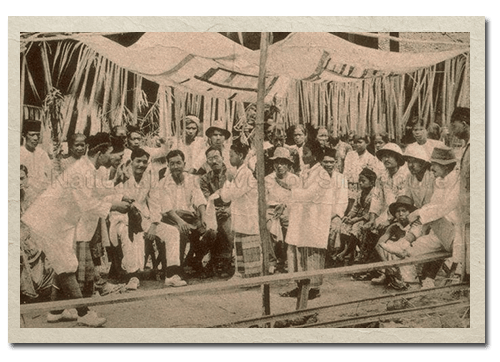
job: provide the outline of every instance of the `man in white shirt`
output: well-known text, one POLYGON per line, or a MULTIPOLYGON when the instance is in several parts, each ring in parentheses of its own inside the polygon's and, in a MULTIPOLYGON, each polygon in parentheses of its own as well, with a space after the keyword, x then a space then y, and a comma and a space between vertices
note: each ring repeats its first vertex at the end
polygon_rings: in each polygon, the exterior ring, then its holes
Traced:
POLYGON ((207 202, 200 188, 198 178, 184 171, 185 163, 185 157, 182 151, 178 150, 171 150, 167 156, 167 160, 170 172, 165 178, 160 181, 161 197, 160 205, 162 213, 166 213, 165 222, 177 227, 180 233, 180 249, 181 265, 191 266, 196 273, 203 273, 202 259, 207 252, 207 247, 203 238, 206 231, 206 208, 207 202), (190 246, 189 253, 184 260, 186 247, 189 242, 190 246))
MULTIPOLYGON (((88 138, 88 155, 83 157, 67 169, 31 206, 25 213, 23 217, 23 222, 30 227, 31 231, 40 237, 41 246, 57 275, 54 290, 62 291, 66 297, 71 299, 82 298, 82 294, 76 278, 76 273, 79 262, 74 247, 76 229, 81 219, 89 215, 105 218, 110 211, 128 212, 130 206, 128 202, 119 200, 118 196, 112 194, 108 197, 102 197, 110 193, 107 189, 96 187, 96 182, 99 178, 97 171, 100 166, 110 168, 110 155, 113 150, 109 134, 105 133, 99 133, 88 138)), ((85 307, 79 307, 76 315, 67 311, 53 311, 47 317, 47 322, 57 322, 63 320, 77 320, 81 324, 96 327, 102 326, 106 322, 106 318, 101 318, 94 312, 85 307)), ((53 298, 57 298, 57 293, 53 293, 53 298)))
POLYGON ((185 168, 188 173, 195 175, 205 162, 205 142, 203 138, 198 136, 200 128, 200 122, 199 118, 193 115, 189 115, 184 118, 184 124, 185 130, 184 137, 184 141, 179 144, 176 148, 181 150, 185 156, 185 168))
POLYGON ((266 200, 268 205, 267 220, 267 226, 270 232, 273 243, 271 250, 273 255, 276 259, 276 267, 278 271, 284 272, 285 268, 285 262, 287 259, 287 249, 285 241, 289 218, 289 204, 291 196, 291 189, 294 187, 301 187, 301 182, 300 178, 291 172, 293 165, 293 160, 290 152, 287 148, 281 147, 275 148, 274 155, 270 159, 273 163, 274 172, 265 177, 266 193, 266 200))
POLYGON ((234 233, 234 238, 237 260, 237 269, 234 278, 260 276, 262 271, 261 256, 261 243, 259 234, 258 211, 258 199, 257 182, 251 171, 245 163, 245 159, 249 151, 249 147, 240 143, 236 143, 231 146, 230 153, 230 164, 237 169, 235 176, 227 173, 227 179, 223 187, 220 191, 220 195, 223 201, 231 203, 232 229, 234 233))
MULTIPOLYGON (((423 206, 410 214, 409 218, 410 224, 418 220, 425 227, 430 227, 430 233, 418 238, 412 245, 409 255, 414 256, 439 251, 443 251, 453 252, 452 259, 454 263, 462 262, 463 254, 460 226, 462 221, 459 214, 460 210, 460 204, 459 195, 460 191, 459 173, 455 168, 457 161, 451 148, 445 147, 443 148, 435 148, 430 159, 431 165, 431 169, 436 179, 435 182, 434 192, 429 203, 423 206)), ((422 277, 422 285, 426 288, 434 286, 434 280, 440 267, 436 266, 433 270, 428 270, 422 277)))
POLYGON ((51 160, 46 152, 38 146, 40 140, 41 122, 39 121, 27 120, 23 125, 23 129, 24 145, 20 147, 20 163, 27 167, 30 176, 29 179, 29 185, 31 190, 38 194, 44 191, 49 185, 51 181, 53 169, 53 165, 51 160))
POLYGON ((165 275, 165 285, 177 287, 188 285, 181 277, 182 273, 179 254, 180 248, 180 237, 177 228, 161 222, 160 191, 150 173, 145 173, 150 155, 143 148, 133 149, 131 156, 131 165, 133 176, 123 184, 123 195, 134 201, 133 205, 139 210, 142 218, 141 227, 143 231, 131 240, 126 233, 121 240, 123 253, 122 265, 130 274, 142 268, 144 261, 144 241, 151 243, 156 242, 160 260, 162 264, 162 270, 165 275))

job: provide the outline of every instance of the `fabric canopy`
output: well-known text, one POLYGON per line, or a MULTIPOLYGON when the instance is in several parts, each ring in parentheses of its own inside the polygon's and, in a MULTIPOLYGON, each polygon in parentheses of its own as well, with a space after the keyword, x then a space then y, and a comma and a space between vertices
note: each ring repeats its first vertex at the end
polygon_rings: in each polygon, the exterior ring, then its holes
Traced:
MULTIPOLYGON (((80 37, 79 40, 98 53, 123 68, 161 85, 176 87, 187 92, 238 101, 256 102, 260 50, 252 51, 238 44, 218 33, 196 33, 146 33, 132 47, 124 47, 100 35, 80 37)), ((281 98, 285 97, 291 80, 300 80, 310 82, 347 82, 360 81, 364 79, 408 73, 431 66, 469 51, 468 46, 459 45, 455 50, 429 53, 404 53, 388 52, 359 46, 328 33, 292 33, 285 39, 269 47, 266 82, 266 101, 274 97, 281 98)))

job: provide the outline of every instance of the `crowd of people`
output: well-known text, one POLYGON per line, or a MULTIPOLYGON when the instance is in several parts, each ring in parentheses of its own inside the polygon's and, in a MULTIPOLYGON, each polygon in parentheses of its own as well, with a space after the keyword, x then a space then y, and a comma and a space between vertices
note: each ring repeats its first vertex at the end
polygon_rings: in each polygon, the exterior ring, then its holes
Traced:
MULTIPOLYGON (((183 287, 193 278, 216 276, 232 280, 262 275, 263 248, 259 228, 256 170, 257 159, 252 125, 245 128, 237 139, 222 121, 214 121, 203 136, 200 119, 191 115, 184 118, 183 140, 174 141, 159 139, 155 147, 147 147, 139 128, 117 126, 110 132, 87 136, 78 133, 68 137, 68 155, 56 163, 39 147, 41 123, 37 121, 25 120, 21 150, 21 268, 21 292, 27 299, 46 294, 52 299, 89 297, 110 292, 117 286, 109 281, 126 282, 125 289, 137 289, 145 275, 151 276, 168 287, 183 287)), ((282 123, 266 122, 264 149, 267 229, 269 233, 269 273, 289 273, 409 257, 442 250, 452 252, 452 268, 466 280, 469 274, 470 193, 469 108, 456 108, 451 119, 452 134, 464 143, 461 149, 450 147, 448 134, 430 137, 425 120, 415 117, 406 125, 411 133, 404 144, 395 144, 384 134, 375 134, 371 138, 351 132, 340 138, 333 138, 326 128, 313 129, 306 125, 296 125, 286 129, 282 123)), ((366 280, 401 290, 413 283, 432 288, 443 261, 389 269, 382 272, 353 275, 355 279, 366 280)), ((46 318, 48 322, 71 320, 94 327, 103 325, 107 320, 85 307, 74 310, 51 311, 46 318)), ((309 299, 319 298, 322 277, 315 277, 310 281, 309 299)), ((300 289, 294 288, 280 296, 296 297, 300 289)))

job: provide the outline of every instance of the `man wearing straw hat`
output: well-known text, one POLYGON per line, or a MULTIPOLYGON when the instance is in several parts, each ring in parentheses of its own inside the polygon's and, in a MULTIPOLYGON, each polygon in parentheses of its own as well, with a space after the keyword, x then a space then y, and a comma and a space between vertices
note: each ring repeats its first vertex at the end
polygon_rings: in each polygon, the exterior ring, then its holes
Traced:
POLYGON ((470 274, 470 108, 458 107, 453 112, 451 119, 452 133, 458 138, 465 141, 466 143, 463 150, 460 165, 460 197, 462 224, 462 232, 465 249, 465 269, 461 279, 467 280, 467 279, 470 274))
POLYGON ((48 187, 51 180, 53 167, 52 162, 46 152, 38 146, 40 140, 41 122, 33 120, 28 120, 24 122, 23 127, 24 147, 20 147, 20 164, 25 165, 27 168, 30 175, 29 181, 31 189, 36 191, 37 194, 40 193, 48 187))
MULTIPOLYGON (((231 136, 231 132, 226 129, 223 120, 217 120, 212 123, 212 125, 206 130, 205 134, 208 138, 208 142, 209 146, 216 148, 221 150, 222 157, 223 157, 226 167, 230 168, 229 155, 230 151, 228 146, 226 146, 226 142, 231 136)), ((203 167, 207 172, 210 170, 210 167, 205 163, 203 167)))
POLYGON ((430 202, 432 196, 434 191, 434 187, 435 177, 431 170, 430 156, 423 148, 413 147, 407 149, 404 155, 404 157, 407 163, 410 173, 406 187, 405 194, 411 198, 417 208, 419 208, 430 202))
MULTIPOLYGON (((430 227, 429 234, 418 238, 412 245, 409 255, 414 256, 444 250, 449 252, 453 251, 452 261, 456 263, 460 262, 462 254, 461 245, 459 207, 459 189, 460 185, 458 172, 455 168, 457 161, 451 148, 445 147, 443 148, 435 148, 430 159, 431 165, 431 169, 436 179, 434 187, 434 192, 429 203, 412 212, 408 218, 411 224, 418 220, 425 227, 430 227)), ((427 270, 422 270, 422 284, 424 288, 429 288, 434 286, 434 279, 442 264, 443 263, 433 264, 433 268, 423 268, 427 270)))
POLYGON ((298 187, 301 183, 300 178, 291 172, 294 162, 290 152, 287 148, 279 147, 275 149, 273 156, 269 158, 273 163, 274 172, 265 177, 266 193, 266 198, 268 207, 267 218, 267 225, 274 243, 270 249, 273 257, 276 261, 278 270, 284 273, 285 263, 287 256, 287 248, 284 242, 288 227, 289 205, 292 187, 298 187))
POLYGON ((388 206, 396 201, 397 197, 403 195, 408 177, 409 173, 400 147, 394 143, 386 143, 376 154, 377 158, 384 164, 385 169, 383 174, 378 178, 370 208, 370 220, 365 226, 366 230, 375 226, 379 229, 383 229, 389 225, 391 217, 388 212, 388 206))

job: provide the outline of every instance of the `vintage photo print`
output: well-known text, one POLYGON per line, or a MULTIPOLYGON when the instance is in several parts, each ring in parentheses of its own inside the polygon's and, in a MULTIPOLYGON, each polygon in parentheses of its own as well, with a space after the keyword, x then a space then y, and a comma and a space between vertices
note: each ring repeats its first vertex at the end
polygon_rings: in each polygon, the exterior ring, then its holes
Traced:
POLYGON ((62 27, 62 18, 9 18, 9 199, 20 201, 9 204, 9 343, 67 342, 114 343, 344 343, 348 342, 485 343, 485 219, 484 200, 485 152, 484 75, 485 26, 483 17, 356 18, 304 17, 299 28, 292 18, 238 18, 238 28, 227 18, 135 18, 134 27, 121 27, 119 18, 108 18, 106 30, 99 26, 99 18, 81 17, 62 27), (398 342, 386 332, 398 327, 398 342))

